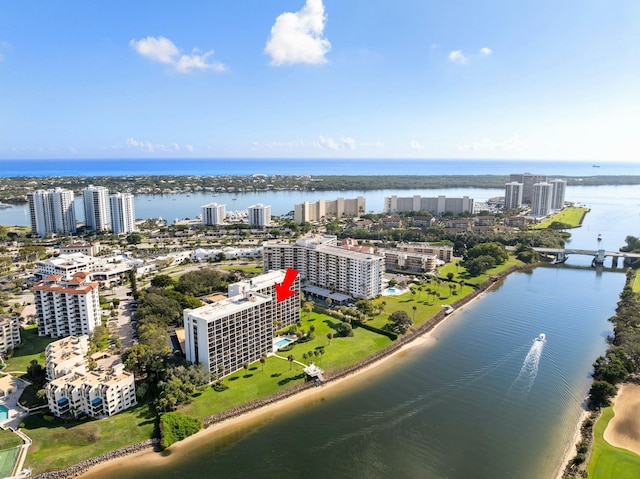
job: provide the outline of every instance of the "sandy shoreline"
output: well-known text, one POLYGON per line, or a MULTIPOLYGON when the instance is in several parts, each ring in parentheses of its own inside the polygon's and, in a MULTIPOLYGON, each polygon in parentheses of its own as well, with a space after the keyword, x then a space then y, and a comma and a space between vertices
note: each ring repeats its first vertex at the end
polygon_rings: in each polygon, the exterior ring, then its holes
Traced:
POLYGON ((584 408, 576 425, 575 430, 570 443, 567 445, 567 449, 564 455, 559 469, 555 479, 562 479, 563 476, 568 463, 569 463, 577 453, 577 446, 581 439, 581 434, 582 426, 584 422, 590 414, 588 410, 585 409, 584 408))
POLYGON ((365 382, 375 381, 376 377, 383 374, 396 365, 392 360, 407 357, 414 349, 434 346, 438 338, 436 333, 439 327, 455 316, 456 312, 483 296, 482 292, 460 307, 453 313, 447 316, 428 331, 415 337, 397 350, 366 366, 355 371, 330 381, 319 387, 307 389, 266 406, 251 410, 242 414, 213 424, 195 434, 173 445, 168 450, 172 453, 168 455, 156 452, 149 448, 136 453, 120 457, 103 462, 94 466, 78 477, 87 479, 96 474, 102 475, 112 470, 116 472, 124 463, 135 459, 135 463, 153 466, 161 466, 190 449, 192 444, 200 442, 203 438, 217 434, 221 435, 229 434, 256 424, 271 420, 279 415, 305 408, 314 403, 322 400, 331 393, 339 394, 358 387, 365 382))

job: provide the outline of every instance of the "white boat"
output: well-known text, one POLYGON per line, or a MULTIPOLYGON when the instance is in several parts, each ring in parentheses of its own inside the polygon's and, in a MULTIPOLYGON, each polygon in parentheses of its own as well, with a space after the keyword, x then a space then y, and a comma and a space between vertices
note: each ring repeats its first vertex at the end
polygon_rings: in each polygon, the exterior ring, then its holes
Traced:
POLYGON ((542 342, 546 341, 546 337, 545 333, 541 333, 535 340, 536 341, 542 342))

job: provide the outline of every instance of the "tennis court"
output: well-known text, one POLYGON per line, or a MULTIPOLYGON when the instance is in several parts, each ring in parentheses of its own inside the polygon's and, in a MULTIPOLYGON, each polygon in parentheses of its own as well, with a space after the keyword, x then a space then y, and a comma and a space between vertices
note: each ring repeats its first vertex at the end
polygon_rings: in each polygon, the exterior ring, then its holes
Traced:
POLYGON ((14 467, 20 451, 21 446, 19 446, 14 448, 0 451, 0 477, 8 477, 12 475, 14 467))

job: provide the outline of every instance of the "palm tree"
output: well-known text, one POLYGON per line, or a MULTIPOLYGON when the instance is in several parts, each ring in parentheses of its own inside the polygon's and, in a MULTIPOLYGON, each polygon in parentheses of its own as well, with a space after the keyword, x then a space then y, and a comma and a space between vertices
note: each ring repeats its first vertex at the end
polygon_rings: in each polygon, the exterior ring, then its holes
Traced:
POLYGON ((245 371, 245 376, 246 376, 248 371, 249 363, 245 361, 243 364, 243 367, 245 371))
POLYGON ((332 332, 328 332, 330 333, 327 333, 327 337, 329 342, 329 346, 333 337, 333 333, 332 332))
POLYGON ((294 355, 290 354, 287 359, 288 359, 288 360, 290 364, 290 369, 291 371, 292 367, 293 362, 295 359, 294 355))
POLYGON ((460 291, 462 291, 462 289, 463 289, 465 285, 465 281, 464 280, 460 280, 459 285, 460 283, 460 291))
POLYGON ((219 364, 218 367, 218 369, 220 377, 220 381, 222 381, 222 379, 224 372, 225 368, 224 364, 219 364))
POLYGON ((262 366, 262 371, 264 371, 264 366, 266 362, 267 357, 266 354, 263 354, 260 358, 260 362, 262 366))
POLYGON ((411 289, 410 293, 411 297, 411 300, 413 300, 415 296, 416 293, 414 289, 411 289))
POLYGON ((310 315, 313 310, 314 303, 309 301, 307 302, 305 302, 303 306, 303 311, 307 312, 307 319, 309 322, 310 318, 310 315))
POLYGON ((329 297, 328 296, 325 300, 325 301, 327 308, 330 308, 332 303, 332 299, 329 297))
POLYGON ((415 315, 417 308, 417 306, 415 305, 412 307, 413 311, 413 316, 412 321, 416 322, 415 321, 415 315))
POLYGON ((308 355, 307 353, 303 353, 302 357, 304 362, 305 361, 308 359, 308 355))

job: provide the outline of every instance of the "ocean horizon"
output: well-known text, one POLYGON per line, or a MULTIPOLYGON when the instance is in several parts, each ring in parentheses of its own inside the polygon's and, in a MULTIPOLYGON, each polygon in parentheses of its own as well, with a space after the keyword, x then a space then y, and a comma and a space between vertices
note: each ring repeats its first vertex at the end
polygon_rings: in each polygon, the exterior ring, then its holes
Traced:
POLYGON ((257 159, 253 158, 171 159, 156 159, 0 159, 0 177, 101 176, 171 175, 180 176, 239 176, 259 174, 270 175, 305 175, 326 176, 345 175, 349 176, 364 175, 386 176, 391 175, 504 175, 526 172, 551 175, 572 176, 619 176, 640 175, 640 163, 604 161, 597 163, 590 161, 512 160, 426 159, 257 159))

